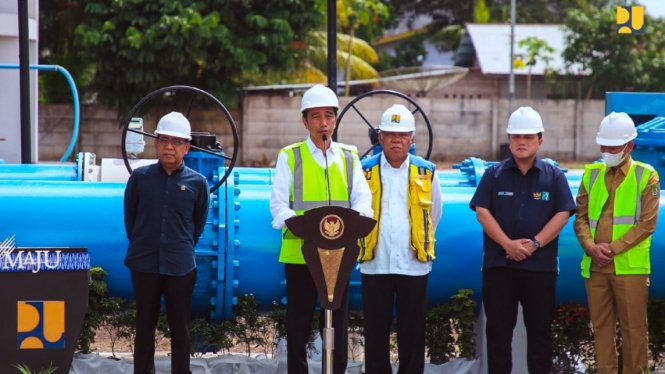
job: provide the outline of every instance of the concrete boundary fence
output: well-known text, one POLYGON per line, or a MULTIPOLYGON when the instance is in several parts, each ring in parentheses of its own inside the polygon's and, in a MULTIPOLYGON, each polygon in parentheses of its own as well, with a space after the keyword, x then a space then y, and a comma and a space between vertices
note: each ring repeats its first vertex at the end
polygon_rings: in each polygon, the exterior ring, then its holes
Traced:
MULTIPOLYGON (((427 115, 432 126, 434 138, 432 160, 458 161, 471 155, 493 161, 499 157, 502 144, 507 142, 506 128, 509 115, 507 99, 451 98, 415 98, 416 101, 427 115)), ((300 97, 276 96, 254 94, 245 96, 242 101, 242 108, 230 110, 240 135, 239 165, 272 165, 281 147, 304 139, 306 132, 299 113, 300 97)), ((595 141, 598 126, 604 115, 604 100, 516 100, 514 106, 531 106, 543 116, 545 131, 541 155, 560 161, 588 161, 600 157, 595 141)), ((77 149, 96 153, 99 158, 120 156, 121 125, 125 118, 120 118, 115 110, 100 105, 83 105, 81 115, 81 127, 77 149)), ((40 161, 57 161, 64 153, 70 140, 72 125, 72 110, 70 105, 40 105, 39 110, 39 149, 40 161)), ((205 111, 193 111, 191 120, 194 131, 207 131, 216 133, 227 153, 231 153, 232 139, 227 122, 218 108, 205 111)), ((361 153, 369 148, 368 127, 352 107, 344 114, 337 139, 344 143, 356 145, 361 153)), ((376 128, 384 110, 394 104, 409 104, 401 98, 389 95, 376 95, 357 102, 354 107, 376 128)), ((416 140, 420 155, 424 151, 427 141, 425 122, 420 114, 416 113, 417 131, 416 140)), ((146 131, 152 132, 159 117, 166 112, 155 110, 144 116, 146 131)), ((149 141, 145 157, 154 157, 154 149, 149 141)), ((342 97, 339 104, 345 106, 353 99, 342 97)))

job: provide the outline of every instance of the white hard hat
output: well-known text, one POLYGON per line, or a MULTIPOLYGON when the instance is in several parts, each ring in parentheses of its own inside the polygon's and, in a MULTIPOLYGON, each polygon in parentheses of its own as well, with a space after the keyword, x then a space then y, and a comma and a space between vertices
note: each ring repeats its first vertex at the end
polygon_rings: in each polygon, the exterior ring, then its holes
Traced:
POLYGON ((333 107, 339 110, 339 103, 336 94, 329 88, 323 85, 319 84, 307 90, 302 97, 301 108, 301 113, 309 109, 324 107, 333 107))
POLYGON ((184 115, 178 112, 172 112, 164 116, 159 121, 155 133, 157 135, 164 135, 191 140, 191 128, 190 123, 184 115))
POLYGON ((634 122, 626 113, 620 112, 612 112, 601 121, 599 131, 596 137, 596 143, 603 146, 618 146, 623 145, 636 138, 637 134, 636 128, 634 122))
POLYGON ((381 118, 381 122, 379 126, 379 131, 396 132, 416 132, 415 124, 415 120, 412 112, 403 105, 395 104, 384 112, 381 118))
POLYGON ((535 110, 530 107, 520 107, 511 114, 506 132, 509 134, 536 134, 544 132, 543 122, 541 116, 535 110))

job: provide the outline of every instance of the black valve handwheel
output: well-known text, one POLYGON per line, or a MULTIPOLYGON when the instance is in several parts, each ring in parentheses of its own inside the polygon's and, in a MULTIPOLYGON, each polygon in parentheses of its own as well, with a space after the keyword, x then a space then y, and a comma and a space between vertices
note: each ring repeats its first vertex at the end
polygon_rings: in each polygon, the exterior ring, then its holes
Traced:
MULTIPOLYGON (((335 130, 333 134, 333 139, 336 139, 337 133, 339 129, 342 119, 348 110, 352 108, 366 124, 369 128, 370 134, 374 134, 378 138, 378 132, 360 111, 356 106, 356 103, 367 97, 380 94, 384 94, 397 96, 407 101, 415 107, 416 109, 411 112, 414 114, 420 112, 426 123, 428 134, 428 148, 424 158, 429 160, 433 145, 433 137, 431 124, 427 116, 420 106, 410 97, 397 91, 389 90, 374 90, 369 92, 368 92, 361 95, 352 100, 341 112, 338 116, 335 130)), ((366 152, 361 155, 359 153, 359 158, 361 159, 370 153, 373 148, 374 143, 366 152)))
POLYGON ((147 95, 136 104, 127 117, 122 130, 121 148, 123 160, 126 167, 130 174, 133 171, 129 162, 126 149, 126 140, 127 132, 129 131, 153 138, 158 137, 154 134, 148 133, 128 128, 133 117, 143 105, 156 96, 169 92, 179 91, 192 92, 193 94, 185 117, 189 118, 193 103, 197 95, 201 95, 212 101, 225 115, 231 127, 233 138, 233 153, 230 157, 206 148, 202 148, 194 145, 190 145, 190 149, 194 149, 198 151, 206 153, 225 159, 229 164, 224 174, 214 186, 209 189, 211 193, 217 190, 226 180, 230 174, 236 162, 238 154, 239 144, 237 128, 230 113, 222 103, 212 95, 205 91, 191 86, 178 85, 161 88, 147 95))

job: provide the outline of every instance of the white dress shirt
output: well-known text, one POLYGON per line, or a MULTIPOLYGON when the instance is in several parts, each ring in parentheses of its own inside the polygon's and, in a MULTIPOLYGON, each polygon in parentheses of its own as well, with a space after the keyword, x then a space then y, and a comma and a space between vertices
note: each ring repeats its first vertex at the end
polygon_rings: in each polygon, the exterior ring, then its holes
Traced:
MULTIPOLYGON (((293 185, 293 175, 288 164, 289 153, 283 152, 279 155, 277 160, 272 193, 270 199, 270 210, 273 218, 272 227, 278 229, 285 227, 284 221, 289 218, 296 215, 295 211, 290 208, 290 199, 289 201, 290 190, 293 185)), ((351 200, 351 208, 363 214, 368 217, 373 217, 373 212, 371 204, 372 200, 372 195, 362 169, 358 156, 354 155, 353 179, 353 183, 350 200, 351 200)), ((327 149, 328 166, 330 167, 335 164, 343 165, 343 152, 338 143, 331 141, 331 145, 327 149)), ((307 146, 315 161, 324 169, 326 164, 323 152, 315 145, 309 136, 306 141, 307 146)))
MULTIPOLYGON (((411 232, 407 198, 409 171, 409 157, 397 168, 393 168, 382 153, 380 161, 382 190, 381 213, 379 220, 379 234, 378 243, 374 253, 376 258, 360 263, 360 271, 364 274, 397 274, 415 276, 427 275, 430 271, 432 262, 420 262, 410 247, 411 232)), ((435 232, 441 218, 442 210, 441 190, 438 176, 435 171, 432 182, 431 195, 433 204, 431 211, 432 226, 435 232)))

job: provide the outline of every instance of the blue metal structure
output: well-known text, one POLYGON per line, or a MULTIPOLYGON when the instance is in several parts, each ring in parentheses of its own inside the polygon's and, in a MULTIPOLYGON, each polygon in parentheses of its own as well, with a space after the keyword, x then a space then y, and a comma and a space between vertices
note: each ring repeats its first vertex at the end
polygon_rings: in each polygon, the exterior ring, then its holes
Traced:
POLYGON ((657 117, 637 127, 638 136, 634 141, 635 147, 632 153, 633 157, 639 160, 647 163, 655 167, 661 177, 665 174, 665 117, 657 117))
MULTIPOLYGON (((661 93, 645 93, 623 92, 606 92, 605 114, 612 112, 625 112, 632 117, 643 116, 649 119, 660 116, 661 117, 665 116, 665 96, 661 93)), ((635 124, 639 125, 645 121, 639 121, 635 124)))
POLYGON ((665 175, 665 95, 661 93, 639 93, 607 92, 606 97, 605 115, 611 112, 625 112, 631 116, 637 125, 638 137, 634 140, 635 148, 632 154, 634 158, 647 163, 655 167, 661 176, 665 175))

